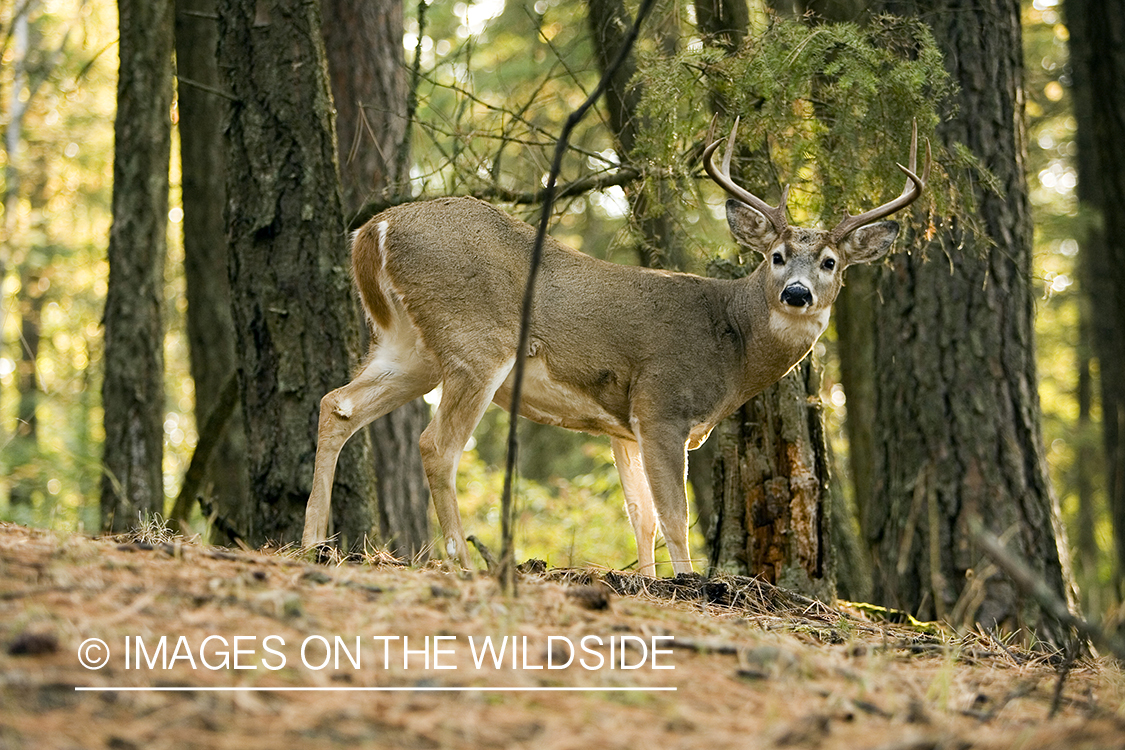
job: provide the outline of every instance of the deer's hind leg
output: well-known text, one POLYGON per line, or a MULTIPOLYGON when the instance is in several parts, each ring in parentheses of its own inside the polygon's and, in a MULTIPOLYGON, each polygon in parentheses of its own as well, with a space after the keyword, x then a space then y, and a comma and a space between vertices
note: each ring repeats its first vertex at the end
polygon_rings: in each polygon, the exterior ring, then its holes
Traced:
POLYGON ((321 399, 313 485, 306 511, 302 545, 308 547, 325 540, 328 534, 332 487, 338 456, 345 442, 361 428, 396 408, 432 390, 438 383, 437 369, 418 347, 417 340, 407 328, 400 327, 390 332, 373 345, 366 361, 359 373, 350 383, 327 394, 321 399))
POLYGON ((434 418, 421 435, 420 444, 423 465, 444 541, 444 549, 448 558, 456 557, 463 568, 470 569, 470 560, 457 503, 455 487, 456 473, 461 454, 494 395, 511 371, 513 359, 499 366, 488 368, 452 367, 447 369, 442 380, 441 400, 434 418))

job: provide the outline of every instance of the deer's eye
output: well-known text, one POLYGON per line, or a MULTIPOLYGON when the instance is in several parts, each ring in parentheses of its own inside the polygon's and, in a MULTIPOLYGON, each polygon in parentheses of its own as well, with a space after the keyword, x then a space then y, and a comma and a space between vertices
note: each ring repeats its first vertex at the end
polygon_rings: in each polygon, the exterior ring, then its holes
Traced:
POLYGON ((772 261, 773 265, 784 265, 784 258, 780 252, 774 252, 772 256, 772 261))
POLYGON ((821 265, 824 270, 829 271, 833 270, 836 265, 836 261, 833 257, 828 257, 823 260, 821 265))

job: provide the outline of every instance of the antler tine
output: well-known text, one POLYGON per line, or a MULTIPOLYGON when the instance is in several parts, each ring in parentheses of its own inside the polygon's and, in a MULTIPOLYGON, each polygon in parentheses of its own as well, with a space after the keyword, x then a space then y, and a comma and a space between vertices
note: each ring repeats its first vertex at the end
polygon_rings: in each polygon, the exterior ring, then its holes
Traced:
POLYGON ((908 168, 896 163, 897 167, 906 175, 907 179, 903 192, 894 200, 856 216, 849 216, 845 210, 845 218, 830 232, 830 243, 835 244, 859 227, 899 211, 914 202, 921 194, 927 182, 932 162, 931 146, 927 138, 926 145, 926 160, 921 178, 916 175, 917 147, 917 123, 915 119, 912 124, 911 144, 908 168))
POLYGON ((740 118, 736 118, 733 128, 728 138, 721 171, 715 166, 712 156, 722 141, 718 139, 709 144, 703 152, 703 161, 706 170, 713 180, 732 197, 752 207, 764 215, 772 223, 778 234, 785 234, 788 227, 788 221, 786 215, 786 205, 789 189, 789 185, 783 190, 780 205, 773 207, 747 190, 737 185, 730 176, 730 164, 734 148, 740 118))

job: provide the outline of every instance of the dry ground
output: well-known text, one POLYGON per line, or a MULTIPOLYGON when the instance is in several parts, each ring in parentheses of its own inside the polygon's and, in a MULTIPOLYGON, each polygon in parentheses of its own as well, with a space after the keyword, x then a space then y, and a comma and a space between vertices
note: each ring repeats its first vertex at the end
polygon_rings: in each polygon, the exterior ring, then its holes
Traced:
POLYGON ((554 571, 523 576, 516 600, 503 598, 490 578, 387 565, 315 565, 278 555, 223 551, 195 545, 146 545, 55 534, 0 523, 0 748, 286 748, 309 747, 494 748, 881 748, 899 750, 950 748, 1125 748, 1125 674, 1107 660, 1076 664, 1061 685, 1053 660, 977 635, 958 636, 869 621, 860 612, 828 608, 751 581, 655 581, 596 571, 554 571), (517 663, 476 667, 473 651, 485 637, 519 636, 517 663), (337 636, 357 661, 321 664, 337 636), (100 670, 83 667, 79 657, 104 658, 109 660, 100 670), (578 653, 566 669, 534 669, 566 663, 572 646, 578 653))

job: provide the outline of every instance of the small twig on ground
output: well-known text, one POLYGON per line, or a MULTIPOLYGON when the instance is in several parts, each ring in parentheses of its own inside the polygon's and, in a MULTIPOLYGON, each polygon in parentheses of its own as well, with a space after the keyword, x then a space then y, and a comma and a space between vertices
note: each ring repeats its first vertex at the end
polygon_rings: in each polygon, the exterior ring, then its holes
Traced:
POLYGON ((1044 612, 1064 626, 1074 629, 1081 638, 1109 651, 1118 659, 1125 662, 1125 645, 1120 638, 1108 633, 1072 612, 1064 601, 1058 596, 1021 560, 1011 554, 996 536, 984 529, 979 520, 973 520, 972 525, 973 537, 998 567, 1005 572, 1016 586, 1027 595, 1033 598, 1044 612))
POLYGON ((1065 651, 1065 656, 1063 661, 1058 668, 1058 677, 1052 698, 1051 706, 1049 714, 1049 718, 1055 718, 1061 706, 1065 682, 1074 663, 1079 649, 1073 645, 1068 645, 1065 651))
POLYGON ((498 565, 496 560, 490 550, 476 535, 471 535, 466 538, 467 543, 472 543, 486 563, 487 569, 490 574, 496 574, 498 565))

